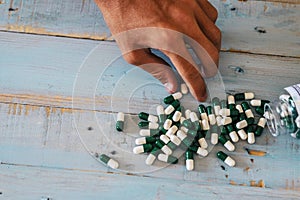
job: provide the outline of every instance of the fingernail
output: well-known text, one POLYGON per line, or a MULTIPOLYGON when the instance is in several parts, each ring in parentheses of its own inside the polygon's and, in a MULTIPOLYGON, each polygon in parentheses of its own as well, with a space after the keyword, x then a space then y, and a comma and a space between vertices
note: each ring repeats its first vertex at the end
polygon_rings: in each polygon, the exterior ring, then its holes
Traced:
POLYGON ((169 83, 165 83, 164 85, 166 89, 169 93, 174 93, 174 88, 173 84, 169 83))

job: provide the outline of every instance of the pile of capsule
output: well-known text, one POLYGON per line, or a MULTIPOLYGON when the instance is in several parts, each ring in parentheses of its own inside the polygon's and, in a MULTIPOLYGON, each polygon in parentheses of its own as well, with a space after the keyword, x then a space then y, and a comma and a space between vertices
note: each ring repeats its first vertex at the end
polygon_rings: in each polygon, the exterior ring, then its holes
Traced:
MULTIPOLYGON (((164 102, 165 106, 161 105, 157 106, 157 115, 154 115, 142 112, 137 115, 142 120, 137 124, 140 128, 140 137, 135 140, 136 147, 133 150, 134 154, 149 153, 145 162, 148 165, 152 165, 156 159, 163 162, 174 164, 178 162, 178 158, 172 154, 178 148, 182 150, 185 156, 187 170, 194 170, 194 158, 195 154, 201 157, 206 157, 208 154, 208 141, 213 145, 221 143, 227 151, 231 152, 235 150, 235 144, 240 140, 246 140, 250 144, 255 143, 256 137, 261 135, 266 124, 266 120, 264 116, 264 105, 270 101, 264 100, 254 99, 254 93, 250 92, 244 93, 240 93, 233 95, 228 95, 227 100, 220 100, 216 97, 212 99, 212 104, 206 107, 202 103, 198 107, 198 111, 194 112, 188 109, 184 110, 179 101, 183 95, 189 93, 185 84, 181 85, 182 90, 164 98, 164 102), (255 118, 251 106, 258 116, 255 118)), ((232 167, 235 165, 235 161, 223 151, 219 151, 216 156, 226 164, 232 167)), ((116 130, 122 131, 124 124, 124 113, 120 112, 117 116, 116 130)))
POLYGON ((289 94, 283 94, 279 96, 279 102, 276 106, 275 108, 277 113, 279 117, 279 122, 275 121, 276 117, 274 113, 270 112, 271 107, 269 105, 266 107, 266 111, 264 114, 265 118, 272 123, 269 123, 271 127, 270 126, 271 133, 274 132, 276 137, 278 133, 279 134, 280 127, 281 127, 294 138, 300 139, 300 115, 298 115, 295 103, 289 94))

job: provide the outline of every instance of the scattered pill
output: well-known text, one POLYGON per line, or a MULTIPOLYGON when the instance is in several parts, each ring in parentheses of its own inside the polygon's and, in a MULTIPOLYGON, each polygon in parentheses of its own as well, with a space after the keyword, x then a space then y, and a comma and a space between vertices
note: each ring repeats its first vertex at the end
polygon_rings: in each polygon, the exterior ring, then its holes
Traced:
POLYGON ((203 119, 201 122, 201 126, 202 130, 206 131, 210 129, 210 126, 208 120, 203 119))
POLYGON ((253 124, 254 122, 254 116, 252 110, 250 108, 249 104, 246 102, 242 102, 242 103, 241 105, 244 111, 247 118, 247 120, 246 118, 248 124, 253 124))
POLYGON ((141 129, 139 133, 141 137, 142 136, 151 136, 151 137, 156 135, 159 134, 159 130, 157 129, 141 129))
POLYGON ((119 167, 119 163, 115 160, 104 154, 100 155, 99 159, 108 166, 114 169, 117 169, 119 167))
POLYGON ((242 140, 246 140, 248 136, 247 135, 247 134, 244 129, 241 129, 237 131, 237 132, 239 136, 242 140))
POLYGON ((219 134, 218 133, 218 127, 215 125, 213 125, 210 130, 211 136, 211 143, 212 145, 216 145, 218 142, 218 138, 219 134))
POLYGON ((267 120, 263 117, 262 116, 259 120, 257 125, 256 128, 255 133, 254 131, 255 136, 260 136, 262 133, 265 127, 267 120))
POLYGON ((170 129, 171 125, 172 127, 173 121, 170 119, 166 119, 163 125, 163 128, 166 130, 170 129))
POLYGON ((234 167, 235 165, 235 161, 229 156, 225 153, 221 151, 217 152, 217 157, 221 160, 226 164, 231 167, 234 167))
POLYGON ((227 98, 228 105, 236 104, 235 103, 235 99, 233 95, 228 95, 227 98))
POLYGON ((220 102, 219 98, 215 97, 212 99, 212 102, 214 110, 215 115, 219 115, 219 112, 221 107, 220 106, 220 102))
POLYGON ((174 122, 178 122, 180 119, 182 115, 183 114, 179 111, 175 111, 174 116, 173 114, 172 119, 174 122))
POLYGON ((117 116, 116 129, 116 130, 120 132, 123 131, 124 127, 124 113, 122 112, 118 112, 117 116))
POLYGON ((177 92, 175 93, 170 95, 164 98, 164 103, 169 104, 170 104, 176 100, 180 99, 181 97, 182 99, 182 93, 181 92, 177 92))
POLYGON ((165 110, 165 114, 168 115, 172 113, 174 111, 180 106, 180 102, 177 100, 174 101, 168 106, 167 107, 165 110))
POLYGON ((156 147, 155 146, 147 157, 145 161, 146 164, 148 165, 152 165, 156 159, 157 155, 160 153, 160 149, 156 147))
POLYGON ((253 95, 255 94, 251 92, 248 92, 244 93, 238 93, 234 95, 235 101, 240 101, 253 99, 255 95, 253 95))
POLYGON ((170 139, 171 135, 173 135, 177 132, 178 128, 176 125, 174 125, 170 127, 165 134, 167 136, 168 136, 170 139))
POLYGON ((216 118, 214 113, 213 110, 212 106, 207 106, 207 113, 210 125, 212 125, 216 124, 216 118))
POLYGON ((152 143, 156 141, 157 140, 153 137, 151 137, 147 136, 149 137, 144 137, 138 138, 135 140, 135 144, 138 145, 142 145, 148 143, 152 143))
POLYGON ((181 92, 183 94, 188 94, 189 90, 188 92, 188 88, 186 84, 184 83, 183 82, 180 86, 181 92))
POLYGON ((178 160, 176 157, 169 155, 163 154, 159 154, 158 156, 158 160, 162 161, 163 162, 174 164, 175 164, 179 161, 178 160))
POLYGON ((236 123, 236 128, 241 129, 242 129, 248 126, 248 124, 246 120, 242 120, 236 123))
POLYGON ((139 116, 140 119, 145 120, 151 122, 157 123, 158 121, 158 117, 144 112, 140 112, 138 116, 139 116))
POLYGON ((249 126, 247 129, 247 140, 249 144, 254 144, 255 142, 255 136, 253 126, 249 126))
POLYGON ((201 120, 206 119, 204 120, 208 120, 208 118, 205 106, 202 104, 201 103, 198 107, 198 108, 200 115, 201 120))
POLYGON ((223 125, 227 125, 232 123, 232 118, 230 117, 225 117, 221 119, 221 124, 223 125))
POLYGON ((230 138, 234 143, 235 141, 235 143, 239 141, 239 138, 233 126, 230 124, 231 125, 227 125, 226 127, 229 133, 230 138))
POLYGON ((136 154, 140 154, 142 153, 151 151, 153 147, 151 144, 142 144, 144 145, 137 146, 133 148, 133 153, 136 154))
POLYGON ((250 101, 250 105, 253 106, 258 107, 263 106, 267 103, 270 103, 270 101, 266 100, 254 99, 250 101))
POLYGON ((190 171, 194 169, 194 165, 193 152, 188 150, 188 152, 187 150, 185 154, 186 162, 186 168, 189 172, 190 171))
POLYGON ((166 145, 165 145, 163 141, 159 140, 158 139, 155 143, 156 147, 157 147, 162 150, 162 152, 166 154, 167 155, 171 155, 172 154, 172 150, 166 145))
POLYGON ((229 151, 234 151, 235 150, 235 146, 228 140, 222 135, 220 135, 219 138, 220 143, 223 144, 224 147, 229 151))
POLYGON ((157 123, 150 122, 146 121, 142 121, 138 123, 138 125, 140 128, 151 129, 158 129, 159 128, 159 124, 157 123))
POLYGON ((164 107, 162 105, 158 105, 156 109, 159 121, 159 123, 164 123, 165 119, 166 121, 166 116, 164 111, 164 107))

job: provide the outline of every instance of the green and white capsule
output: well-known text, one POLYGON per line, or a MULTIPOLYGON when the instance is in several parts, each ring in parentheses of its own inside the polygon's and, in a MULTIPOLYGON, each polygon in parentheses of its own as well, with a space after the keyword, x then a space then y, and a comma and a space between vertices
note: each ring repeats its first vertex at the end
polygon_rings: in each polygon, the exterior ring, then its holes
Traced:
POLYGON ((182 115, 183 114, 179 111, 177 109, 172 117, 172 119, 175 123, 176 122, 180 121, 180 119, 182 115))
POLYGON ((256 113, 262 116, 263 116, 264 112, 264 106, 258 106, 260 107, 255 107, 255 109, 256 113))
POLYGON ((178 162, 178 159, 175 157, 171 155, 161 154, 158 155, 158 160, 160 160, 160 161, 168 163, 175 164, 178 162))
POLYGON ((206 157, 208 155, 208 151, 206 149, 193 145, 189 147, 188 150, 189 150, 196 153, 201 156, 204 157, 206 157))
POLYGON ((162 105, 158 105, 156 109, 156 110, 158 117, 158 121, 160 124, 164 123, 165 119, 166 121, 166 116, 164 111, 164 107, 162 105))
POLYGON ((141 145, 149 143, 152 143, 156 141, 157 140, 153 137, 139 137, 141 138, 137 138, 135 141, 136 146, 137 145, 141 145))
POLYGON ((242 103, 241 105, 247 118, 247 123, 249 124, 253 124, 254 122, 254 116, 252 110, 250 108, 249 104, 246 102, 242 102, 242 103))
POLYGON ((223 151, 219 151, 218 153, 217 151, 217 157, 221 160, 226 164, 231 167, 234 167, 236 162, 229 156, 225 153, 223 151))
POLYGON ((203 134, 203 133, 200 132, 198 136, 198 142, 200 147, 204 149, 207 149, 208 148, 208 144, 203 134))
POLYGON ((239 111, 239 114, 244 112, 242 107, 239 103, 238 106, 237 104, 235 108, 239 111))
POLYGON ((242 129, 247 127, 248 125, 247 121, 246 120, 242 120, 236 123, 236 128, 238 129, 242 129))
POLYGON ((159 128, 159 124, 157 123, 150 122, 146 121, 142 121, 138 123, 139 128, 150 129, 158 129, 159 128))
POLYGON ((173 123, 174 122, 170 119, 166 119, 163 125, 163 127, 165 130, 169 130, 173 123))
POLYGON ((189 91, 187 85, 185 83, 181 83, 180 88, 182 94, 188 94, 189 91))
POLYGON ((226 108, 222 108, 219 113, 220 115, 224 117, 231 116, 231 117, 233 116, 237 116, 239 115, 239 111, 236 109, 235 108, 231 109, 226 108))
POLYGON ((255 94, 251 92, 248 92, 244 93, 238 93, 234 95, 235 101, 240 101, 253 99, 255 95, 253 95, 255 94))
POLYGON ((152 165, 156 159, 156 158, 160 152, 161 152, 159 148, 156 147, 155 146, 147 157, 145 161, 146 164, 148 165, 152 165))
POLYGON ((201 127, 203 131, 206 131, 210 129, 210 126, 208 120, 204 119, 201 121, 201 127))
POLYGON ((220 143, 229 151, 234 151, 235 150, 235 146, 231 143, 231 141, 226 139, 225 136, 221 135, 220 134, 219 139, 220 143))
POLYGON ((188 171, 192 171, 194 168, 194 163, 193 152, 188 150, 188 152, 187 150, 185 154, 186 162, 186 168, 188 171))
POLYGON ((218 116, 219 114, 219 110, 221 109, 220 105, 220 101, 219 98, 215 97, 212 99, 212 102, 214 110, 215 115, 218 116))
POLYGON ((234 105, 235 103, 235 99, 233 95, 228 95, 227 98, 228 105, 234 105))
POLYGON ((181 92, 177 92, 175 93, 170 95, 164 98, 164 103, 166 104, 170 104, 176 100, 178 100, 182 98, 182 93, 181 92))
POLYGON ((116 130, 120 132, 123 131, 124 127, 124 119, 125 117, 123 112, 118 112, 117 116, 116 129, 116 130))
POLYGON ((190 118, 193 125, 196 131, 197 129, 197 131, 200 130, 201 130, 201 124, 199 123, 199 119, 196 113, 195 112, 191 112, 190 114, 190 118))
POLYGON ((207 112, 205 106, 202 104, 201 103, 198 107, 198 108, 200 115, 200 119, 203 120, 203 119, 208 120, 207 112))
POLYGON ((254 99, 250 101, 250 105, 256 107, 264 106, 266 103, 270 103, 270 101, 268 100, 254 99))
POLYGON ((168 144, 170 142, 170 138, 166 135, 162 134, 160 137, 160 139, 163 143, 168 144))
POLYGON ((146 136, 144 137, 149 136, 151 137, 159 134, 159 130, 157 129, 141 129, 139 132, 140 136, 146 136))
POLYGON ((255 136, 253 126, 249 126, 247 129, 247 142, 250 144, 254 144, 255 142, 255 136))
POLYGON ((137 146, 133 148, 133 153, 136 154, 140 154, 146 152, 150 152, 153 148, 154 147, 150 144, 142 144, 144 145, 137 146))
POLYGON ((232 141, 236 143, 237 142, 239 141, 239 138, 233 126, 234 125, 229 124, 231 125, 227 125, 226 127, 229 133, 229 136, 232 141))
POLYGON ((248 136, 247 135, 247 134, 244 129, 241 129, 237 130, 237 132, 239 136, 242 140, 246 140, 248 136))
POLYGON ((144 112, 140 112, 138 116, 141 120, 149 121, 150 122, 157 123, 158 121, 158 117, 144 112))
POLYGON ((176 125, 174 125, 170 127, 167 131, 165 135, 169 137, 170 139, 171 135, 173 135, 177 132, 178 128, 176 125))
POLYGON ((155 143, 156 147, 157 147, 162 150, 162 152, 166 154, 167 155, 171 155, 172 154, 172 150, 165 144, 164 143, 163 141, 159 140, 158 139, 155 143))
POLYGON ((267 120, 263 117, 262 116, 259 120, 257 125, 256 128, 255 133, 254 131, 255 136, 260 136, 262 133, 265 127, 267 120))
POLYGON ((165 111, 164 111, 166 115, 168 115, 175 111, 180 105, 180 102, 177 100, 174 101, 169 105, 166 107, 165 111))
POLYGON ((114 169, 117 169, 119 167, 119 163, 115 160, 104 154, 101 154, 99 158, 100 160, 108 166, 114 169))
POLYGON ((211 136, 211 143, 212 145, 216 145, 218 142, 218 138, 219 134, 218 133, 218 129, 217 125, 213 125, 210 130, 211 136))
POLYGON ((216 118, 214 113, 213 110, 212 106, 207 106, 207 112, 208 118, 210 125, 215 125, 216 123, 216 118))

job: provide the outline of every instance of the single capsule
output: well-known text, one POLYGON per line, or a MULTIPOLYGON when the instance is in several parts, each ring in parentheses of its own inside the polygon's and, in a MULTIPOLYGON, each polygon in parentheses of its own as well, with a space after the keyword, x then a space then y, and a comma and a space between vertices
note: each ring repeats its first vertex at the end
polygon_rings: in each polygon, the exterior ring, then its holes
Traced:
POLYGON ((190 119, 190 116, 191 110, 187 109, 185 111, 185 117, 186 119, 190 119))
POLYGON ((206 131, 210 129, 210 126, 208 120, 204 119, 201 121, 201 126, 202 130, 206 131))
POLYGON ((166 104, 170 104, 176 100, 183 98, 182 97, 182 93, 181 92, 177 92, 175 93, 170 95, 164 98, 164 103, 166 104))
POLYGON ((153 148, 154 147, 150 144, 142 144, 144 145, 137 146, 133 148, 133 153, 136 154, 140 154, 146 152, 150 152, 153 148))
POLYGON ((253 124, 254 122, 254 116, 252 110, 250 108, 249 104, 246 102, 242 102, 242 104, 241 104, 247 118, 247 123, 249 124, 253 124))
POLYGON ((223 125, 227 125, 232 123, 232 118, 230 117, 225 117, 221 119, 221 124, 223 125))
POLYGON ((159 134, 159 130, 157 129, 141 129, 139 132, 140 136, 151 136, 149 137, 155 136, 159 134))
POLYGON ((229 133, 230 138, 234 143, 235 141, 235 143, 239 141, 239 138, 233 126, 234 125, 229 124, 231 125, 227 125, 226 127, 229 133))
POLYGON ((232 116, 230 117, 234 116, 238 116, 239 115, 239 111, 238 110, 234 108, 232 109, 222 108, 219 113, 220 115, 224 117, 228 116, 232 116))
POLYGON ((162 135, 161 134, 160 139, 163 143, 168 144, 170 142, 170 138, 166 135, 162 135))
POLYGON ((217 152, 217 157, 221 160, 226 164, 231 167, 234 167, 235 165, 235 161, 229 156, 225 153, 221 151, 217 152))
POLYGON ((166 121, 166 116, 164 111, 164 107, 162 105, 158 105, 156 109, 158 117, 159 124, 160 122, 161 124, 164 123, 165 119, 166 121))
POLYGON ((242 129, 247 127, 248 125, 247 121, 246 120, 242 120, 236 123, 236 128, 238 129, 242 129))
POLYGON ((237 130, 237 132, 239 136, 242 140, 246 140, 248 136, 247 135, 247 134, 244 129, 241 129, 237 130))
POLYGON ((149 143, 152 143, 156 141, 157 140, 153 137, 139 137, 141 138, 137 138, 135 141, 136 146, 137 145, 141 145, 149 143))
POLYGON ((219 137, 219 140, 222 145, 229 151, 233 151, 235 150, 235 146, 229 141, 231 140, 227 140, 226 137, 221 134, 219 137))
POLYGON ((157 123, 158 121, 158 117, 144 112, 140 112, 138 116, 141 120, 145 120, 150 122, 157 123))
POLYGON ((177 112, 176 110, 173 116, 172 115, 172 119, 174 122, 178 122, 180 119, 182 115, 182 113, 181 112, 177 110, 177 112))
POLYGON ((213 110, 212 106, 207 106, 207 110, 208 118, 210 125, 212 125, 216 124, 216 118, 214 112, 213 114, 213 110))
POLYGON ((145 161, 146 164, 148 165, 152 165, 156 159, 156 158, 160 152, 161 152, 159 148, 156 147, 155 146, 147 157, 145 161))
POLYGON ((188 94, 189 90, 188 92, 188 88, 186 84, 184 83, 183 82, 180 86, 181 90, 181 93, 184 94, 188 94))
POLYGON ((188 147, 193 143, 193 140, 189 138, 185 132, 181 130, 178 130, 177 132, 177 136, 187 148, 188 147))
POLYGON ((254 144, 255 142, 255 136, 253 126, 249 126, 247 129, 247 137, 248 139, 247 140, 249 144, 254 144))
POLYGON ((208 155, 208 151, 206 149, 199 147, 195 145, 191 145, 188 149, 188 150, 193 152, 203 157, 206 157, 208 155))
POLYGON ((188 152, 187 150, 185 154, 186 162, 186 168, 189 172, 190 171, 194 169, 194 165, 193 152, 188 150, 188 152))
POLYGON ((163 125, 163 127, 165 130, 169 130, 173 123, 174 122, 170 119, 166 119, 163 125))
POLYGON ((233 95, 228 95, 227 98, 228 105, 234 105, 235 103, 235 99, 233 95))
POLYGON ((201 148, 206 149, 208 146, 207 142, 203 133, 200 132, 199 136, 198 134, 198 142, 201 148))
POLYGON ((172 113, 174 111, 180 106, 180 102, 177 100, 173 101, 170 105, 169 104, 165 110, 165 114, 168 115, 172 113))
POLYGON ((218 142, 218 135, 219 137, 218 131, 218 127, 215 125, 213 125, 210 130, 211 136, 211 144, 216 145, 218 142))
POLYGON ((175 135, 171 135, 170 137, 171 143, 172 141, 175 145, 179 146, 181 143, 181 142, 180 138, 175 135))
POLYGON ((198 108, 200 115, 201 120, 206 119, 204 120, 208 120, 207 112, 205 106, 202 104, 201 103, 198 107, 198 108))
POLYGON ((175 164, 178 162, 178 159, 175 157, 171 155, 161 154, 158 155, 158 160, 160 160, 160 161, 168 163, 175 164))
POLYGON ((235 101, 249 100, 254 98, 255 95, 253 94, 255 93, 249 92, 245 93, 238 93, 234 95, 235 101))
POLYGON ((119 163, 115 160, 104 154, 101 154, 99 158, 100 160, 108 166, 114 169, 117 169, 119 167, 119 163))
POLYGON ((157 123, 150 122, 146 121, 142 121, 138 123, 139 128, 152 129, 158 129, 159 128, 159 124, 157 123))
POLYGON ((268 100, 252 99, 250 102, 250 105, 256 107, 261 107, 262 106, 263 107, 266 103, 270 103, 270 101, 268 100))
POLYGON ((262 116, 259 120, 257 125, 256 128, 255 133, 254 131, 255 136, 260 136, 262 133, 265 127, 267 120, 263 117, 262 116))
POLYGON ((124 117, 125 119, 124 114, 123 112, 118 112, 117 116, 116 129, 116 130, 120 132, 123 131, 124 127, 124 117))
POLYGON ((167 135, 170 139, 171 135, 173 135, 177 132, 178 128, 176 125, 172 125, 174 126, 171 126, 165 134, 166 134, 166 137, 167 135))
POLYGON ((157 147, 162 150, 162 152, 166 154, 167 155, 171 155, 172 154, 172 150, 166 145, 162 142, 164 141, 158 140, 155 142, 156 147, 157 147))
POLYGON ((212 102, 214 110, 215 115, 218 116, 219 115, 219 111, 221 107, 220 106, 220 102, 219 98, 215 97, 212 99, 212 102))

